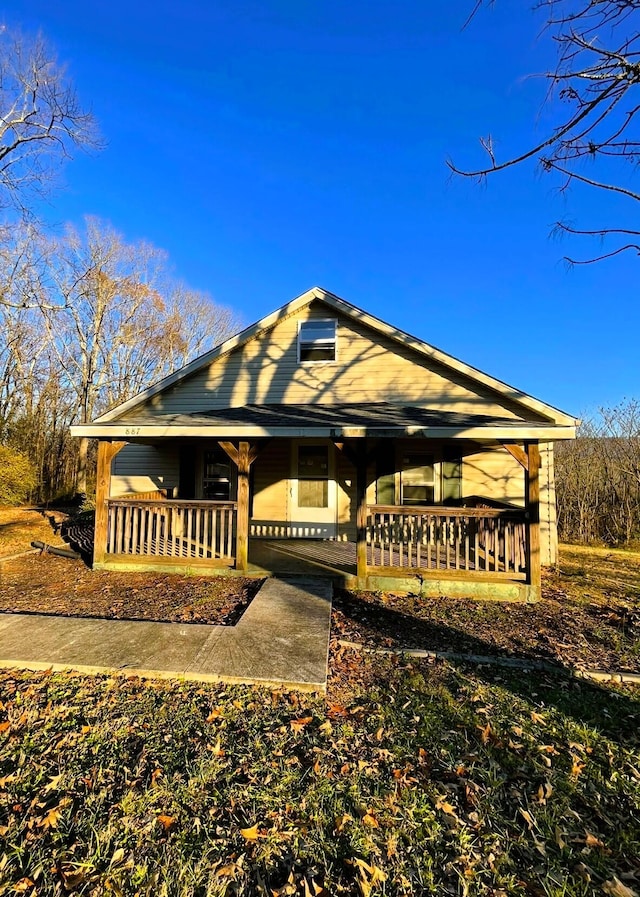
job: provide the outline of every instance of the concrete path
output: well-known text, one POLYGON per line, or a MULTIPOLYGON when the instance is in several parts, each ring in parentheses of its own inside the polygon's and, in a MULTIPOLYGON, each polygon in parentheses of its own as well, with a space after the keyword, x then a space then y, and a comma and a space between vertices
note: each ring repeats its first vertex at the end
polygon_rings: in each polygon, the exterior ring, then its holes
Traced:
POLYGON ((329 578, 312 576, 293 576, 267 579, 236 627, 63 617, 28 614, 0 614, 0 667, 33 669, 73 669, 88 673, 122 671, 143 676, 241 683, 254 683, 312 691, 324 691, 326 686, 332 586, 329 578))

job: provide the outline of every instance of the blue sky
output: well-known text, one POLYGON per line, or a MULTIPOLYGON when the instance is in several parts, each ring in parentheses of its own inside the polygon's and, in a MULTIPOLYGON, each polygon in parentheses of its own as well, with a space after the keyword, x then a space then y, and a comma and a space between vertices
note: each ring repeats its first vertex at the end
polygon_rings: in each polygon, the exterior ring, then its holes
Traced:
POLYGON ((101 154, 79 157, 65 168, 64 185, 41 211, 52 225, 93 213, 109 221, 130 240, 143 238, 168 251, 177 275, 252 322, 313 285, 320 285, 438 347, 571 413, 582 414, 639 394, 637 260, 633 257, 567 270, 563 253, 588 254, 590 247, 549 238, 554 221, 567 215, 581 224, 628 223, 632 208, 611 206, 597 193, 562 198, 532 164, 491 179, 484 187, 449 176, 445 159, 471 166, 483 162, 477 138, 492 132, 501 154, 519 150, 540 136, 554 111, 543 107, 544 82, 527 76, 543 70, 552 58, 550 42, 536 40, 540 22, 521 1, 501 0, 461 30, 474 1, 435 5, 411 0, 245 2, 241 0, 172 3, 141 0, 98 2, 19 0, 2 15, 6 24, 44 33, 67 65, 83 103, 92 108, 108 146, 101 154))

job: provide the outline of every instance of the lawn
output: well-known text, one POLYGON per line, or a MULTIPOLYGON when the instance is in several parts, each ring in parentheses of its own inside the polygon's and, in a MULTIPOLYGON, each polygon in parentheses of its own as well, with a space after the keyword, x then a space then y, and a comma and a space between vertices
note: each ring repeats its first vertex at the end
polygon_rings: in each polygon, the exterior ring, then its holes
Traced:
MULTIPOLYGON (((256 688, 145 681, 133 677, 0 671, 0 895, 163 895, 181 897, 380 895, 527 895, 535 897, 640 897, 640 689, 578 681, 557 673, 511 671, 467 662, 431 662, 371 654, 339 646, 345 636, 372 646, 407 644, 637 669, 639 574, 637 555, 564 547, 559 568, 545 578, 545 600, 535 605, 421 600, 415 596, 339 594, 334 612, 328 695, 323 698, 256 688)), ((36 598, 103 596, 113 607, 114 574, 93 574, 79 562, 35 556, 2 565, 2 585, 21 592, 14 563, 22 564, 22 591, 36 598)), ((155 613, 160 600, 188 608, 200 578, 159 577, 153 586, 127 577, 131 593, 119 597, 155 613)))
POLYGON ((470 666, 374 659, 343 651, 332 658, 333 677, 328 699, 257 689, 143 681, 133 678, 7 672, 0 675, 0 894, 307 895, 375 894, 544 895, 637 894, 640 886, 640 694, 546 675, 525 676, 470 666))

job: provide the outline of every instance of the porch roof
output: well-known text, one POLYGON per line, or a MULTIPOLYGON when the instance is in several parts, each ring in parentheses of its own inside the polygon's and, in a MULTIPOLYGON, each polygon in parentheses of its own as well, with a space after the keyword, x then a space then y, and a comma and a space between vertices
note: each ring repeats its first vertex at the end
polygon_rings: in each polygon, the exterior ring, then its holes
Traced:
POLYGON ((434 438, 562 439, 575 437, 575 427, 555 425, 547 422, 469 413, 449 412, 420 407, 381 402, 365 404, 301 405, 257 404, 185 414, 130 415, 124 420, 75 426, 71 428, 74 436, 113 438, 177 437, 242 438, 275 437, 380 437, 419 436, 434 438))

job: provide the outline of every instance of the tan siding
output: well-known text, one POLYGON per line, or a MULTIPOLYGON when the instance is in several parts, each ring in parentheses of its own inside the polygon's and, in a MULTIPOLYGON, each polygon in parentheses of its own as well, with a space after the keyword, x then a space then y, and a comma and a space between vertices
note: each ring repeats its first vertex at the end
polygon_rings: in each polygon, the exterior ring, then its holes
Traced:
POLYGON ((115 457, 112 463, 112 472, 110 496, 114 498, 129 493, 142 493, 162 489, 177 489, 179 482, 179 461, 177 448, 169 444, 162 447, 130 444, 124 447, 115 457))
POLYGON ((290 443, 277 441, 267 446, 254 463, 253 470, 253 510, 251 519, 250 534, 257 536, 287 536, 289 501, 289 479, 291 450, 290 443))
POLYGON ((517 505, 524 506, 524 468, 502 447, 487 447, 464 456, 462 470, 462 500, 477 496, 517 505))
POLYGON ((144 408, 140 406, 130 413, 136 417, 143 413, 186 413, 251 404, 286 403, 290 404, 386 401, 421 405, 437 410, 490 414, 515 418, 519 416, 519 407, 485 388, 344 316, 338 316, 338 359, 336 363, 300 364, 297 360, 297 337, 299 321, 314 317, 333 317, 323 305, 314 302, 300 312, 285 319, 243 346, 216 360, 207 368, 151 399, 144 408))

